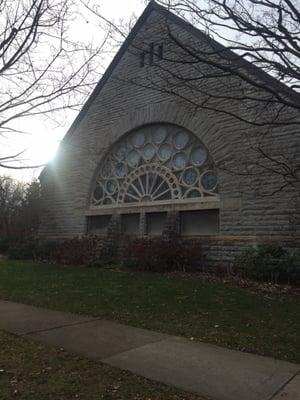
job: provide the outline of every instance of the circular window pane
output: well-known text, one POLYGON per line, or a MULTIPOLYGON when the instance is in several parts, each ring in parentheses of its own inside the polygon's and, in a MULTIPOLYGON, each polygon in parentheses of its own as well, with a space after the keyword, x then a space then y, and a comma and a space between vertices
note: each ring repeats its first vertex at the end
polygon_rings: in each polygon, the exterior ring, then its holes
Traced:
POLYGON ((159 157, 162 161, 166 161, 170 158, 172 153, 172 149, 170 145, 168 144, 163 144, 159 147, 158 151, 158 155, 159 157))
POLYGON ((208 171, 204 173, 201 179, 201 181, 202 185, 205 190, 211 191, 216 187, 217 183, 217 176, 215 172, 213 171, 208 171))
POLYGON ((103 190, 101 186, 99 185, 95 188, 94 193, 94 197, 96 201, 98 201, 102 199, 103 195, 103 190))
POLYGON ((194 184, 195 184, 196 181, 198 177, 198 173, 196 169, 194 168, 188 168, 183 174, 183 180, 185 184, 190 186, 194 184))
POLYGON ((124 163, 118 163, 115 168, 115 175, 119 178, 121 178, 125 176, 126 174, 126 167, 124 163))
POLYGON ((201 197, 202 195, 200 191, 196 189, 192 189, 188 191, 186 195, 186 197, 190 198, 194 198, 201 197))
POLYGON ((155 149, 153 145, 148 143, 144 148, 143 151, 144 156, 145 160, 149 160, 148 161, 152 159, 155 154, 155 149))
POLYGON ((175 154, 173 158, 173 166, 177 169, 182 169, 186 167, 187 163, 187 157, 185 153, 181 152, 176 154, 175 154))
POLYGON ((165 127, 157 127, 153 133, 153 140, 155 144, 160 144, 166 139, 167 135, 167 131, 165 127))
POLYGON ((114 194, 117 188, 117 183, 114 181, 112 180, 108 180, 110 181, 107 181, 106 185, 106 189, 109 194, 114 194))
POLYGON ((169 124, 161 123, 156 123, 151 126, 148 125, 135 130, 114 143, 104 156, 99 167, 99 174, 95 180, 91 201, 95 206, 100 207, 107 202, 122 204, 128 196, 131 202, 137 202, 137 198, 144 196, 152 196, 152 191, 158 190, 153 195, 152 201, 164 200, 168 197, 168 186, 171 190, 173 200, 204 196, 214 196, 218 190, 217 171, 204 144, 193 134, 184 128, 169 124), (131 193, 126 190, 132 181, 136 181, 134 184, 135 190, 131 193), (162 175, 168 184, 167 188, 161 183, 162 175))
POLYGON ((129 166, 133 167, 137 166, 139 161, 140 157, 139 153, 135 150, 132 150, 128 155, 127 161, 128 161, 129 166))
POLYGON ((139 132, 135 134, 132 139, 132 144, 133 142, 134 147, 139 148, 140 148, 144 145, 145 141, 145 137, 144 133, 140 132, 139 132))
POLYGON ((189 135, 187 132, 181 131, 176 134, 174 138, 174 145, 176 148, 177 149, 181 149, 185 148, 189 141, 189 135))
POLYGON ((127 149, 126 151, 126 145, 123 143, 121 143, 117 145, 115 149, 115 155, 119 162, 125 160, 126 156, 127 149))
POLYGON ((194 165, 198 166, 202 165, 206 161, 207 155, 207 153, 205 149, 201 147, 197 147, 199 148, 194 149, 191 154, 191 161, 194 165))

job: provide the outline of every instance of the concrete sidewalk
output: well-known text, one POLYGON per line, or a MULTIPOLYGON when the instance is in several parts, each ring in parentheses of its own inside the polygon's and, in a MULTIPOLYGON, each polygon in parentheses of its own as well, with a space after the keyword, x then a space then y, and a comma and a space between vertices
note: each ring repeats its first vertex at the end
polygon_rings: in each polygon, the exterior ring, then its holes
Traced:
POLYGON ((65 349, 69 351, 100 360, 105 363, 119 368, 128 370, 145 377, 217 400, 300 400, 300 366, 295 364, 223 348, 199 342, 193 342, 180 337, 166 335, 151 331, 132 327, 113 322, 19 304, 6 301, 0 301, 0 329, 18 335, 65 349))

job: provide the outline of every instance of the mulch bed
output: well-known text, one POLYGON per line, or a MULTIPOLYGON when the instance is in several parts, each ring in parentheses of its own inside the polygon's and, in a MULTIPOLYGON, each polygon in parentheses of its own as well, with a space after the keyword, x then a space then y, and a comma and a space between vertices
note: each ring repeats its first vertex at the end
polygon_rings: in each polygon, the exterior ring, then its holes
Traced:
POLYGON ((291 285, 284 284, 280 284, 269 282, 259 282, 244 278, 236 276, 230 275, 221 277, 210 273, 199 272, 195 273, 177 272, 171 272, 166 274, 167 276, 196 278, 204 282, 213 283, 219 283, 236 286, 248 289, 256 293, 262 294, 268 297, 280 296, 289 297, 300 299, 300 287, 296 287, 291 285))

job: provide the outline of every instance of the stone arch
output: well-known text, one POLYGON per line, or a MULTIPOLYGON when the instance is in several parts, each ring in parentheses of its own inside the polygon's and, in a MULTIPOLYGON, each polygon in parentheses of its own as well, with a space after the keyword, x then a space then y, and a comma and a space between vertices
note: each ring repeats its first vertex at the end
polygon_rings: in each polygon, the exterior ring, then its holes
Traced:
MULTIPOLYGON (((143 126, 148 124, 161 123, 168 123, 177 125, 188 130, 193 133, 202 141, 217 164, 228 154, 232 157, 234 153, 231 148, 231 144, 228 140, 228 133, 224 125, 224 117, 215 113, 200 109, 195 110, 194 108, 178 102, 172 102, 168 101, 159 103, 151 103, 121 117, 108 128, 107 135, 109 137, 108 148, 125 134, 143 126)), ((99 142, 99 153, 101 153, 101 147, 103 143, 99 142)))
POLYGON ((135 203, 142 204, 151 202, 177 202, 213 198, 218 198, 217 172, 213 159, 208 150, 198 137, 186 129, 174 124, 160 123, 153 123, 138 128, 124 135, 111 145, 106 153, 102 158, 98 167, 92 186, 90 201, 90 207, 103 207, 118 206, 128 203, 135 203))
MULTIPOLYGON (((234 152, 231 147, 229 131, 225 128, 221 117, 215 114, 200 109, 196 110, 181 103, 166 101, 167 102, 152 103, 137 109, 133 112, 125 114, 116 121, 106 128, 105 139, 105 149, 103 145, 102 133, 97 144, 95 142, 95 153, 99 155, 90 160, 89 167, 90 172, 85 171, 90 177, 87 188, 86 204, 89 208, 91 195, 99 167, 99 159, 105 155, 108 149, 122 137, 134 130, 147 124, 164 123, 175 124, 190 131, 201 140, 217 165, 228 160, 233 161, 234 157, 234 152)), ((222 185, 223 173, 221 177, 219 173, 219 184, 222 185)))

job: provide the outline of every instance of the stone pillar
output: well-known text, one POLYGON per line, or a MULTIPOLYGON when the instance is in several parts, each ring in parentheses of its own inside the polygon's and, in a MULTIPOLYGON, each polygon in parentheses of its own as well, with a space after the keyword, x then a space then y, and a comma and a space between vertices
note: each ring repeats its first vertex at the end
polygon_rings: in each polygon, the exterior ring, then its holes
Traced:
POLYGON ((180 219, 179 212, 177 211, 171 211, 169 212, 168 212, 164 227, 162 234, 162 239, 167 241, 176 238, 180 235, 180 219))
POLYGON ((118 214, 114 214, 116 215, 112 215, 109 225, 108 224, 107 234, 104 240, 103 245, 103 255, 106 256, 116 256, 118 253, 118 246, 119 238, 121 231, 121 216, 118 214))
POLYGON ((144 237, 147 233, 147 220, 145 211, 140 213, 139 226, 139 235, 140 237, 144 237))

